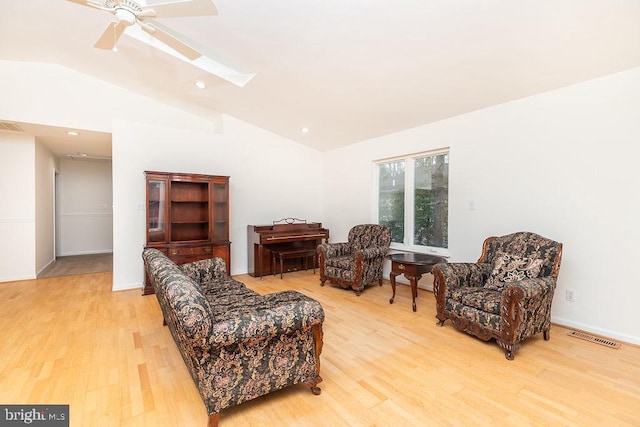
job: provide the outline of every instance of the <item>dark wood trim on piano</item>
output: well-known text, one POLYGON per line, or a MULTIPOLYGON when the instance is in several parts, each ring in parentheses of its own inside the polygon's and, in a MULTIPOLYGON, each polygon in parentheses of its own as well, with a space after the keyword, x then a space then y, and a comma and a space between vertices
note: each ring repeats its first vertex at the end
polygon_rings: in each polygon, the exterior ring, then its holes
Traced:
MULTIPOLYGON (((309 249, 313 250, 324 241, 329 242, 329 230, 322 227, 322 223, 312 223, 301 222, 292 223, 265 225, 248 225, 248 273, 255 277, 260 277, 273 274, 272 267, 272 250, 285 251, 309 249)), ((299 259, 283 260, 287 263, 283 266, 286 272, 300 269, 299 259)))

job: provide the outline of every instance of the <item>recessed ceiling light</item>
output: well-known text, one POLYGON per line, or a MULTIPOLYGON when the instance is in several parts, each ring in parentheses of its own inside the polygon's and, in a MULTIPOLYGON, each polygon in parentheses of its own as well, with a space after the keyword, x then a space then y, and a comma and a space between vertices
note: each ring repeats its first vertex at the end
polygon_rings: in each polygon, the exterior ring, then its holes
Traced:
POLYGON ((77 136, 80 134, 76 131, 67 131, 66 133, 71 136, 77 136))
POLYGON ((309 131, 310 131, 308 127, 302 127, 300 130, 301 132, 307 134, 305 133, 309 133, 309 131))
POLYGON ((207 87, 205 83, 201 81, 197 81, 193 84, 195 84, 195 86, 201 89, 205 89, 207 87))

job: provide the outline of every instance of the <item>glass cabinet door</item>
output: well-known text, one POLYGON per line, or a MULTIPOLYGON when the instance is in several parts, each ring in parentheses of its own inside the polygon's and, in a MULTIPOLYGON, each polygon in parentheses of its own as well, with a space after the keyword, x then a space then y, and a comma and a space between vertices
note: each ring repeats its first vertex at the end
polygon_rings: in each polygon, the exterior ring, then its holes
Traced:
POLYGON ((164 180, 157 180, 149 179, 147 185, 147 198, 148 202, 147 211, 147 242, 166 242, 166 188, 167 182, 164 180))
POLYGON ((213 239, 216 240, 228 240, 229 232, 229 218, 228 193, 229 195, 228 183, 226 182, 214 182, 213 190, 214 208, 214 216, 213 239))

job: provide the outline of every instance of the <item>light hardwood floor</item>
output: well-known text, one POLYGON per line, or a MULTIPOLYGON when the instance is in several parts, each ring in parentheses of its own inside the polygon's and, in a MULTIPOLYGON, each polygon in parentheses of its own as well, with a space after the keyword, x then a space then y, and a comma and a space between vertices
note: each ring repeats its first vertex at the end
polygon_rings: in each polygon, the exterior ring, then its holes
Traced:
MULTIPOLYGON (((389 305, 390 283, 368 287, 359 298, 347 290, 319 285, 318 276, 308 271, 260 280, 244 275, 235 277, 261 293, 294 288, 320 301, 326 311, 324 347, 321 359, 322 394, 315 397, 305 385, 292 387, 221 412, 220 426, 405 426, 442 425, 465 426, 487 425, 640 426, 640 347, 624 344, 617 350, 569 337, 565 328, 553 325, 549 342, 540 335, 525 342, 513 361, 507 361, 502 350, 493 342, 486 343, 455 330, 448 321, 443 328, 435 325, 434 294, 420 289, 417 313, 412 312, 408 287, 400 286, 393 305, 389 305)), ((141 296, 139 290, 111 292, 112 273, 98 273, 0 284, 0 404, 70 404, 71 426, 206 426, 207 414, 195 386, 163 321, 155 296, 141 296)))

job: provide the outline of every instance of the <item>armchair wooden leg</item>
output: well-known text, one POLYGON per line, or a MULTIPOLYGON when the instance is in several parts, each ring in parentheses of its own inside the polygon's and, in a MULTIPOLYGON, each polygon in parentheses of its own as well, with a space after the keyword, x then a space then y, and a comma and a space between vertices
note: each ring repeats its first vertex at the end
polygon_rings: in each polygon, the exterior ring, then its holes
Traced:
POLYGON ((439 313, 435 315, 438 320, 436 324, 437 326, 441 326, 442 327, 444 323, 448 318, 444 313, 439 313))
POLYGON ((214 413, 216 414, 210 414, 208 420, 208 426, 206 427, 218 427, 219 421, 219 413, 214 413))
POLYGON ((499 339, 496 340, 498 345, 505 350, 505 358, 508 360, 514 360, 515 354, 514 354, 520 347, 520 343, 512 343, 514 344, 504 342, 499 339))
POLYGON ((550 332, 549 330, 545 330, 544 332, 543 330, 543 336, 544 340, 549 340, 550 338, 549 334, 550 332))

